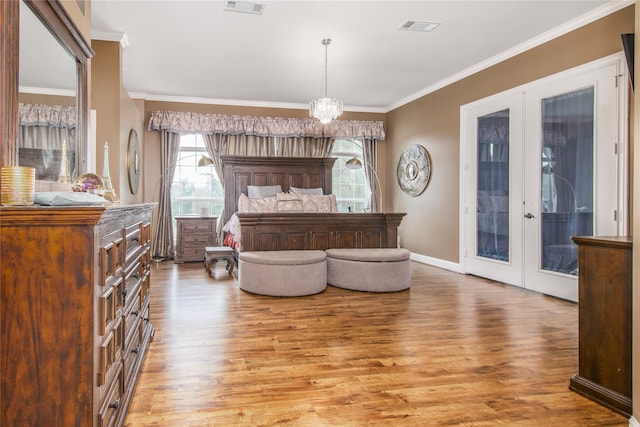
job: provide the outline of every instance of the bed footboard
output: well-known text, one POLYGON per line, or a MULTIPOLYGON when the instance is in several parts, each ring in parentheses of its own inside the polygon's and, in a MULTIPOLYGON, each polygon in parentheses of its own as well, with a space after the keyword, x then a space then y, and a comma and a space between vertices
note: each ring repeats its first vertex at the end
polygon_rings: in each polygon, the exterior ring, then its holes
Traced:
POLYGON ((331 248, 388 248, 397 246, 398 227, 406 213, 244 213, 237 213, 240 224, 243 251, 306 250, 325 250, 331 248))

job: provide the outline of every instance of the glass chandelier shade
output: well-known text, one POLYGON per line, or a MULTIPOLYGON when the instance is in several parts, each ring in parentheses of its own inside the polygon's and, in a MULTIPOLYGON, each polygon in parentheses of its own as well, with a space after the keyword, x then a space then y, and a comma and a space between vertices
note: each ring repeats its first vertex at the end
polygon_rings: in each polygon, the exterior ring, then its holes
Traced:
POLYGON ((327 95, 327 56, 328 46, 331 42, 331 39, 323 39, 322 43, 325 47, 324 85, 324 97, 310 101, 310 116, 318 119, 321 123, 326 124, 342 115, 343 109, 343 105, 341 100, 329 98, 327 95))

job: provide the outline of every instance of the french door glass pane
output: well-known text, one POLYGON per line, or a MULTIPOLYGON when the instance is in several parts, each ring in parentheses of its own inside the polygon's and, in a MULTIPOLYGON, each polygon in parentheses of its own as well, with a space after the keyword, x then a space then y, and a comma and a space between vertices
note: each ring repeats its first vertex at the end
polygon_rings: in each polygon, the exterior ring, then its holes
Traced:
POLYGON ((593 235, 593 169, 594 135, 594 88, 587 88, 542 100, 542 122, 541 203, 541 251, 542 269, 577 275, 577 246, 570 240, 573 235, 593 235))
POLYGON ((477 121, 478 149, 477 204, 476 218, 477 224, 477 256, 503 261, 509 261, 509 114, 509 109, 479 117, 477 121))

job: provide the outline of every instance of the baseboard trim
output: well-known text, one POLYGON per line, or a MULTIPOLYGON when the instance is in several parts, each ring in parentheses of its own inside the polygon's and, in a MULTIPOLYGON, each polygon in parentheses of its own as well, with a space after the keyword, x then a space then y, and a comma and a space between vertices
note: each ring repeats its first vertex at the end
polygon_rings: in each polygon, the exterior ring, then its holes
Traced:
POLYGON ((453 262, 440 259, 412 253, 410 257, 412 261, 414 261, 448 270, 459 273, 463 273, 462 269, 459 263, 455 263, 453 262))
POLYGON ((633 417, 635 416, 632 416, 629 420, 629 427, 640 427, 640 422, 633 417))

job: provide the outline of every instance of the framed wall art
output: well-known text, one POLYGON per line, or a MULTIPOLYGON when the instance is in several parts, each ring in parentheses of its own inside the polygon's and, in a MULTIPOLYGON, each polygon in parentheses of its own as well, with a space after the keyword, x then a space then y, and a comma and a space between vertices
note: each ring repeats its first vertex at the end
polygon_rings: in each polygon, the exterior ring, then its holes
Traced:
POLYGON ((429 182, 431 175, 431 160, 426 148, 417 144, 408 146, 404 149, 400 156, 397 167, 397 180, 402 191, 409 195, 414 197, 420 195, 426 188, 429 182))

